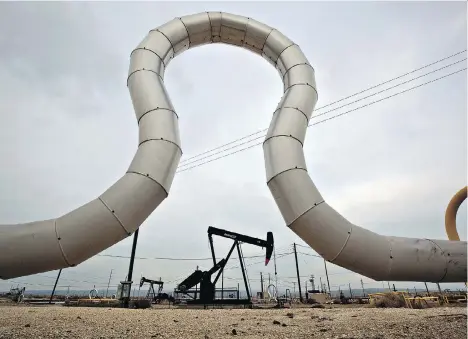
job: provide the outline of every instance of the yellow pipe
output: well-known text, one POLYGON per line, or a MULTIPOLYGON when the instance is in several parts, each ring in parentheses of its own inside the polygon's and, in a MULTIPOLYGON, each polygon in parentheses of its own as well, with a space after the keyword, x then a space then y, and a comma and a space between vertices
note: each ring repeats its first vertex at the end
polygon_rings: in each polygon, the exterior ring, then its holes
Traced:
POLYGON ((460 206, 467 197, 468 191, 468 187, 466 186, 461 189, 453 196, 448 205, 446 210, 445 217, 445 226, 447 235, 449 240, 456 241, 461 241, 456 227, 456 218, 458 210, 460 206))

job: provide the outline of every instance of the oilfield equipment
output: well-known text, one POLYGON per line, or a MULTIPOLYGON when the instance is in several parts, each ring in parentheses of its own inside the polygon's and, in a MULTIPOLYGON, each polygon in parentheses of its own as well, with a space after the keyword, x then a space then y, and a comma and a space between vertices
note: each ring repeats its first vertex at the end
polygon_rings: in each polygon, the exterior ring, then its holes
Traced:
POLYGON ((274 240, 272 232, 267 232, 267 239, 264 240, 221 229, 210 226, 207 231, 213 263, 213 267, 207 271, 203 271, 198 269, 179 284, 174 292, 175 295, 184 294, 188 297, 187 304, 197 304, 210 305, 221 304, 226 305, 230 304, 237 305, 251 305, 252 303, 250 288, 245 267, 244 259, 241 246, 244 243, 261 247, 266 248, 265 261, 265 267, 270 262, 274 247, 274 240), (237 249, 238 257, 245 287, 247 298, 243 299, 239 298, 239 290, 228 289, 227 293, 236 293, 237 298, 224 298, 224 287, 220 290, 215 288, 216 284, 220 277, 234 249, 237 249), (233 240, 233 243, 226 257, 218 261, 216 259, 213 241, 213 235, 233 240), (221 298, 216 298, 216 292, 221 292, 221 298), (212 282, 211 276, 216 273, 218 273, 212 282), (199 284, 199 289, 192 289, 199 284))
POLYGON ((5 295, 4 296, 10 299, 14 302, 19 303, 23 302, 26 288, 25 287, 21 287, 21 289, 19 286, 15 288, 10 288, 9 292, 5 293, 5 295))
MULTIPOLYGON (((131 53, 127 83, 139 128, 139 143, 138 149, 126 172, 108 189, 96 198, 72 211, 56 218, 19 224, 0 226, 0 279, 9 279, 78 265, 134 233, 147 218, 168 196, 182 153, 177 114, 164 84, 164 73, 173 58, 190 48, 213 43, 220 43, 242 47, 262 57, 276 68, 284 84, 284 93, 275 111, 263 145, 267 185, 282 215, 285 225, 327 261, 377 281, 465 282, 467 275, 467 242, 463 241, 400 237, 381 235, 353 224, 327 204, 308 173, 303 148, 306 132, 318 98, 314 69, 298 45, 277 30, 251 18, 223 12, 204 12, 176 18, 150 31, 131 53)), ((207 301, 213 295, 211 286, 203 294, 207 301)), ((197 273, 199 283, 205 274, 197 273)), ((123 289, 128 298, 130 292, 123 289)))
POLYGON ((164 284, 164 282, 160 280, 154 280, 148 279, 144 277, 141 277, 140 282, 140 289, 145 283, 149 283, 149 287, 148 291, 146 295, 146 299, 151 301, 149 302, 153 303, 158 304, 165 300, 169 302, 173 302, 174 298, 165 293, 162 292, 164 284), (155 291, 154 286, 158 286, 157 292, 155 291))

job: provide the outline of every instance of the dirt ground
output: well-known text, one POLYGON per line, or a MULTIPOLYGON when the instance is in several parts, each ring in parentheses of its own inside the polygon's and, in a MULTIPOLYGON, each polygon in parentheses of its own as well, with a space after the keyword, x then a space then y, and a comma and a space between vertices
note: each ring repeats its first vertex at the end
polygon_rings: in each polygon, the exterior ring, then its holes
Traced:
POLYGON ((109 308, 92 308, 49 306, 1 306, 0 311, 0 339, 21 338, 195 338, 207 339, 240 337, 245 338, 345 338, 349 339, 354 338, 418 338, 465 339, 467 335, 467 311, 466 307, 434 308, 417 310, 412 309, 341 308, 319 309, 301 308, 268 310, 254 309, 220 309, 210 310, 172 309, 148 309, 144 310, 109 308))

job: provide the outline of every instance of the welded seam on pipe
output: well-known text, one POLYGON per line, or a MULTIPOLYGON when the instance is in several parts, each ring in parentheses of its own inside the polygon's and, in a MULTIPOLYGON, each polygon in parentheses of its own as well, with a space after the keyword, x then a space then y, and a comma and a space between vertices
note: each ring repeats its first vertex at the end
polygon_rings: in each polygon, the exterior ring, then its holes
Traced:
MULTIPOLYGON (((309 208, 302 213, 297 217, 287 224, 285 225, 290 228, 292 224, 294 224, 297 220, 310 211, 316 207, 322 204, 323 203, 325 203, 325 200, 323 200, 317 203, 313 203, 315 204, 309 208)), ((293 170, 295 169, 291 169, 289 170, 293 170)))
POLYGON ((141 68, 143 69, 138 69, 129 74, 129 76, 127 78, 127 86, 128 88, 130 77, 133 75, 138 72, 144 71, 151 72, 157 75, 161 80, 161 81, 165 81, 164 80, 161 75, 157 72, 153 70, 149 69, 141 68))
POLYGON ((296 167, 289 168, 279 172, 272 177, 272 178, 267 181, 267 185, 273 180, 281 174, 294 170, 302 170, 306 172, 307 174, 307 168, 306 168, 295 166, 296 167))
POLYGON ((213 27, 210 15, 209 16, 209 12, 205 12, 207 16, 209 22, 210 28, 210 32, 209 30, 210 36, 210 40, 212 43, 213 37, 213 27))
POLYGON ((130 172, 130 170, 125 173, 130 173, 142 176, 148 178, 156 183, 163 189, 166 194, 166 196, 168 196, 168 192, 162 184, 158 182, 158 181, 147 173, 147 174, 142 173, 137 171, 131 170, 130 172))
MULTIPOLYGON (((166 34, 157 28, 158 29, 150 30, 150 32, 158 32, 162 34, 169 42, 171 46, 173 53, 173 55, 175 55, 175 51, 174 46, 172 42, 167 36, 166 34)), ((171 60, 174 57, 170 57, 171 60)))
POLYGON ((139 147, 143 144, 152 141, 161 141, 170 143, 174 145, 178 148, 182 155, 183 153, 181 148, 176 142, 166 139, 162 138, 150 138, 146 139, 139 143, 138 147, 139 147))
POLYGON ((312 70, 315 74, 315 70, 310 64, 306 63, 299 63, 297 64, 296 64, 292 66, 287 69, 282 77, 283 77, 283 81, 284 83, 284 79, 287 74, 294 68, 298 66, 307 66, 312 69, 312 70))
POLYGON ((60 239, 61 241, 61 238, 58 233, 57 228, 57 219, 54 219, 54 228, 57 241, 63 258, 68 266, 72 266, 71 265, 64 251, 60 239))
POLYGON ((186 25, 183 21, 182 18, 178 17, 177 18, 183 25, 186 31, 188 39, 188 49, 190 49, 191 45, 190 33, 189 32, 186 25))
POLYGON ((247 20, 245 22, 243 32, 243 36, 240 42, 243 44, 239 47, 243 47, 245 45, 245 41, 247 33, 248 28, 248 24, 250 20, 251 19, 247 17, 247 20))
POLYGON ((286 88, 283 93, 284 93, 291 88, 295 86, 307 86, 313 88, 315 92, 317 96, 318 96, 318 95, 317 91, 315 87, 308 83, 295 83, 297 84, 293 84, 286 88))
POLYGON ((162 57, 154 51, 152 49, 145 47, 139 47, 141 48, 137 48, 133 49, 131 53, 130 54, 130 58, 131 58, 134 52, 139 50, 143 50, 148 51, 156 55, 160 60, 164 66, 165 69, 166 67, 166 65, 162 57))
POLYGON ((439 282, 443 281, 443 280, 446 276, 448 272, 448 264, 449 264, 448 260, 449 260, 445 253, 440 246, 440 245, 433 241, 434 240, 428 239, 427 238, 424 240, 427 240, 435 245, 439 249, 442 256, 444 257, 445 261, 445 268, 444 273, 440 279, 438 280, 439 282))
POLYGON ((283 77, 283 81, 284 83, 284 78, 288 73, 290 70, 298 66, 306 66, 310 67, 315 73, 315 70, 312 65, 308 64, 310 63, 302 62, 304 63, 298 63, 293 65, 287 69, 286 70, 282 77, 283 77))
POLYGON ((273 112, 273 115, 277 112, 283 109, 289 108, 290 109, 294 109, 298 111, 303 114, 306 118, 307 119, 307 123, 309 122, 309 118, 306 113, 303 112, 303 111, 296 107, 288 106, 282 106, 278 108, 273 112))
POLYGON ((140 124, 140 120, 146 115, 150 113, 157 112, 155 111, 162 110, 166 110, 171 112, 176 115, 177 119, 179 120, 178 114, 175 112, 176 111, 168 108, 158 107, 157 108, 151 109, 147 111, 140 116, 137 121, 138 125, 140 124))
POLYGON ((343 244, 340 250, 336 255, 335 257, 328 261, 332 263, 338 258, 346 247, 351 236, 353 227, 353 223, 352 225, 351 223, 350 228, 348 231, 348 234, 346 239, 343 244))
MULTIPOLYGON (((306 62, 302 62, 304 63, 299 63, 295 64, 287 69, 283 75, 283 81, 284 83, 284 78, 289 71, 293 68, 304 65, 305 66, 309 66, 314 72, 315 74, 315 70, 314 67, 310 64, 306 62)), ((294 45, 289 46, 291 47, 296 46, 300 47, 298 45, 294 44, 294 45)))
POLYGON ((274 134, 276 135, 272 135, 264 140, 263 144, 265 144, 270 140, 274 138, 281 137, 286 137, 291 138, 295 140, 301 144, 301 147, 303 147, 303 142, 301 140, 290 134, 274 134))
POLYGON ((130 233, 125 227, 122 222, 116 214, 114 210, 106 204, 106 202, 100 197, 98 197, 98 200, 105 206, 108 211, 112 214, 119 224, 123 229, 127 235, 131 235, 131 231, 130 233))

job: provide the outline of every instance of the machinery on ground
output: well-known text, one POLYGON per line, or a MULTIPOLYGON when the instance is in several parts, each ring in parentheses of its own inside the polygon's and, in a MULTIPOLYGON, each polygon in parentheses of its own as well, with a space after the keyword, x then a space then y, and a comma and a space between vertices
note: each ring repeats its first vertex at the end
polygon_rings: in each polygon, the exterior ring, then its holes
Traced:
MULTIPOLYGON (((264 240, 209 226, 208 231, 207 230, 213 262, 213 267, 207 271, 203 271, 198 269, 178 285, 174 293, 178 294, 182 293, 188 296, 187 304, 201 304, 205 305, 214 304, 252 305, 250 290, 246 274, 244 259, 242 254, 241 243, 245 243, 266 248, 265 267, 271 259, 274 246, 273 232, 267 232, 267 239, 264 240), (215 296, 217 291, 215 287, 231 255, 235 248, 237 248, 238 255, 246 291, 247 299, 240 299, 237 290, 237 298, 217 299, 215 296), (216 260, 212 236, 214 235, 230 239, 234 241, 226 257, 217 262, 216 260), (217 275, 212 282, 211 278, 217 271, 217 275), (199 284, 199 289, 192 289, 199 284)), ((220 292, 224 293, 225 289, 220 292)))
POLYGON ((159 304, 164 300, 166 300, 170 302, 174 302, 174 298, 166 293, 162 293, 163 285, 164 287, 164 282, 160 280, 153 280, 142 277, 140 281, 140 289, 145 283, 149 283, 149 288, 146 297, 146 299, 151 301, 152 303, 159 304), (155 285, 159 286, 158 287, 157 293, 155 290, 154 285, 155 285))
POLYGON ((5 296, 11 299, 13 302, 20 303, 24 300, 25 287, 20 288, 18 287, 16 288, 10 288, 10 290, 5 296))

